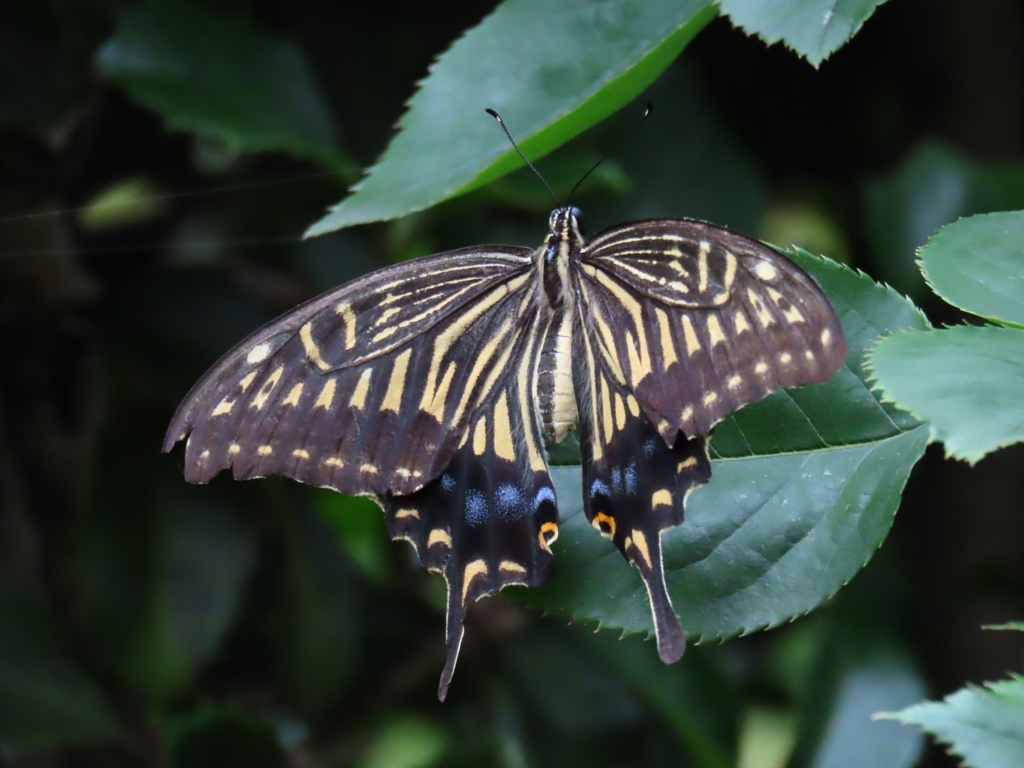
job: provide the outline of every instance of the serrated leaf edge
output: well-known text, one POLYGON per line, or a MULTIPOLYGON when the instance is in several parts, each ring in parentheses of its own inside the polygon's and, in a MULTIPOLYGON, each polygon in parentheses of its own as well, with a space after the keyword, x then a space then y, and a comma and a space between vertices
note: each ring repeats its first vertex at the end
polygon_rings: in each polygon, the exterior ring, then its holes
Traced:
MULTIPOLYGON (((303 235, 303 239, 324 234, 362 222, 355 222, 331 229, 320 229, 318 225, 327 216, 339 211, 351 197, 362 189, 364 184, 382 165, 384 156, 397 135, 406 128, 405 122, 413 102, 430 78, 441 59, 472 32, 480 27, 490 19, 499 8, 495 9, 477 24, 465 30, 442 52, 433 58, 428 66, 426 75, 416 82, 413 92, 403 105, 403 111, 394 124, 394 132, 380 158, 363 171, 363 177, 349 188, 348 192, 342 200, 327 209, 327 214, 311 224, 303 235)), ((642 54, 631 65, 614 70, 614 74, 606 73, 585 96, 579 97, 575 106, 540 121, 541 125, 535 129, 524 131, 516 137, 519 144, 523 144, 577 111, 610 84, 628 72, 644 60, 670 37, 689 24, 714 4, 710 1, 699 9, 686 21, 658 40, 650 41, 642 54)), ((483 161, 473 179, 460 185, 450 185, 433 201, 384 220, 391 220, 422 211, 458 195, 460 191, 471 185, 487 170, 509 156, 516 162, 505 175, 526 166, 520 160, 514 149, 506 148, 482 154, 479 160, 483 161)), ((535 161, 545 156, 545 152, 530 159, 535 161)))
MULTIPOLYGON (((687 642, 691 645, 697 646, 717 641, 720 645, 729 640, 771 630, 803 618, 832 600, 870 561, 884 543, 886 537, 882 537, 873 551, 868 554, 857 568, 852 571, 851 575, 817 603, 801 613, 774 621, 748 626, 733 632, 708 637, 695 632, 687 632, 687 642)), ((522 603, 532 610, 540 610, 542 616, 562 618, 567 617, 570 624, 578 623, 585 627, 594 626, 595 632, 607 629, 621 631, 619 640, 636 635, 642 635, 645 639, 654 640, 653 630, 639 629, 632 630, 614 625, 605 625, 603 619, 590 616, 575 616, 570 608, 560 610, 532 605, 527 597, 516 601, 522 603)), ((926 426, 928 422, 923 422, 910 429, 879 440, 850 444, 851 446, 881 443, 890 440, 901 438, 926 426)), ((636 595, 638 599, 646 599, 646 593, 643 588, 638 586, 633 592, 621 597, 625 601, 630 600, 632 595, 636 595)), ((725 461, 748 460, 752 457, 741 457, 729 459, 716 459, 715 462, 725 461)), ((814 453, 830 449, 815 449, 784 454, 814 453)), ((611 557, 615 554, 615 549, 609 549, 608 553, 597 558, 611 557)), ((772 457, 783 454, 771 454, 772 457)))
POLYGON ((981 318, 999 326, 1024 330, 1024 325, 995 317, 983 315, 952 300, 936 287, 926 267, 924 252, 944 230, 965 220, 986 218, 1007 213, 1020 213, 1024 216, 1024 211, 997 211, 991 212, 962 216, 942 226, 931 235, 926 242, 915 249, 916 258, 915 262, 924 279, 927 286, 932 292, 946 303, 974 316, 981 318))
POLYGON ((981 685, 970 683, 944 697, 940 700, 924 700, 896 712, 889 711, 873 713, 871 719, 875 721, 882 720, 888 720, 911 726, 930 736, 937 742, 945 747, 948 754, 956 755, 965 761, 965 765, 972 765, 967 762, 968 758, 951 739, 939 734, 916 720, 907 720, 905 713, 909 710, 919 707, 925 707, 932 711, 953 706, 952 698, 967 691, 972 691, 984 695, 997 694, 995 687, 1003 684, 1017 682, 1024 682, 1024 676, 1014 673, 1007 679, 996 681, 985 681, 981 685))
MULTIPOLYGON (((741 23, 734 20, 731 14, 726 13, 734 28, 739 28, 749 36, 755 36, 770 46, 781 42, 785 48, 806 61, 817 70, 828 59, 853 39, 863 26, 886 0, 879 0, 869 13, 852 27, 849 32, 835 47, 820 54, 816 62, 808 52, 801 51, 792 45, 786 35, 780 35, 772 39, 760 30, 751 30, 741 23)), ((827 19, 821 31, 818 45, 819 53, 824 46, 824 38, 833 19, 835 9, 838 5, 839 0, 833 0, 832 7, 826 14, 827 19)))
POLYGON ((959 324, 927 329, 900 329, 880 337, 874 341, 865 356, 865 367, 870 373, 868 379, 878 385, 880 397, 880 402, 886 402, 904 411, 923 424, 927 424, 930 429, 929 443, 942 443, 945 457, 964 462, 972 467, 991 453, 1016 444, 1024 442, 1022 439, 998 440, 992 447, 976 457, 963 455, 949 448, 946 440, 936 434, 936 425, 904 404, 892 399, 884 385, 878 378, 874 363, 874 353, 882 342, 906 334, 936 334, 959 328, 964 328, 1008 330, 1013 331, 1018 329, 997 325, 988 325, 978 326, 959 324))

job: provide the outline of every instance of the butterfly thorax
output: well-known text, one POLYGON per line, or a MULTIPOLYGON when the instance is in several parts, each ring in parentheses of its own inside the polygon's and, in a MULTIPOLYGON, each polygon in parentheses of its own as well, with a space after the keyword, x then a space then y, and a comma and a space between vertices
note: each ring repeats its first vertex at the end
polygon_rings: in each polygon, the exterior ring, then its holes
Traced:
POLYGON ((550 308, 557 311, 567 305, 571 300, 569 273, 570 261, 574 253, 577 255, 584 242, 579 226, 580 210, 574 207, 561 207, 552 211, 549 220, 549 233, 536 253, 536 264, 540 273, 546 299, 550 308))
POLYGON ((579 225, 580 211, 573 207, 560 207, 553 211, 549 219, 549 233, 541 247, 536 252, 536 265, 543 288, 543 304, 546 326, 543 351, 538 365, 537 393, 543 430, 547 443, 559 443, 578 419, 571 361, 572 338, 575 312, 570 276, 571 259, 577 258, 584 241, 579 225))

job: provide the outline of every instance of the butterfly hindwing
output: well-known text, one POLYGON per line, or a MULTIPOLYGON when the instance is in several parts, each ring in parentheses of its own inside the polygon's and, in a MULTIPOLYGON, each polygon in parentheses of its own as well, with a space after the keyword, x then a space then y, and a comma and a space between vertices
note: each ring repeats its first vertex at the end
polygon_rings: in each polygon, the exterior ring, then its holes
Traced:
POLYGON ((845 363, 846 345, 839 320, 818 285, 796 265, 764 244, 721 227, 688 219, 664 219, 637 222, 596 235, 582 250, 577 277, 578 289, 592 312, 600 353, 610 374, 634 393, 668 444, 680 428, 690 437, 707 435, 714 424, 743 405, 760 399, 776 389, 826 381, 845 363))
POLYGON ((440 476, 412 495, 385 495, 381 500, 391 537, 411 542, 426 569, 443 574, 448 586, 447 617, 448 660, 440 682, 439 695, 443 701, 459 654, 467 603, 513 584, 537 586, 547 582, 554 566, 550 546, 558 533, 556 497, 542 447, 540 427, 532 394, 538 355, 537 333, 528 333, 503 384, 486 406, 476 412, 452 461, 440 476))
POLYGON ((667 445, 630 391, 613 381, 602 368, 595 348, 599 342, 595 333, 584 330, 578 334, 574 347, 574 379, 587 385, 577 387, 585 514, 593 526, 603 535, 613 541, 627 560, 638 569, 648 592, 661 660, 669 664, 679 659, 685 648, 685 637, 673 609, 665 583, 661 547, 661 532, 682 523, 688 494, 710 480, 711 470, 704 437, 689 438, 680 431, 672 445, 667 445))
POLYGON ((531 251, 524 248, 498 247, 451 252, 381 270, 304 304, 250 336, 227 354, 203 377, 183 403, 167 431, 165 451, 186 436, 185 475, 191 482, 205 482, 229 466, 237 479, 276 474, 354 494, 406 493, 416 490, 441 472, 454 454, 472 413, 492 394, 533 308, 528 288, 531 251))

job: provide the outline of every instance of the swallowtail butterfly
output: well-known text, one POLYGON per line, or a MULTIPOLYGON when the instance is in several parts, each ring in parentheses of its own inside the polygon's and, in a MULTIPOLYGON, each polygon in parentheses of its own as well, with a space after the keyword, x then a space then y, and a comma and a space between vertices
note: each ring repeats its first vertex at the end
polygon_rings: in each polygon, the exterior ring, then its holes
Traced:
POLYGON ((548 234, 540 247, 477 246, 429 256, 376 271, 307 302, 249 336, 217 362, 189 393, 169 425, 164 451, 186 438, 185 479, 203 484, 228 467, 237 480, 276 474, 341 492, 372 496, 382 507, 391 537, 410 541, 426 568, 447 579, 447 660, 438 691, 444 700, 459 652, 467 603, 511 585, 542 586, 553 573, 552 543, 558 536, 557 500, 544 449, 579 424, 586 517, 639 571, 649 594, 660 658, 670 664, 682 656, 686 640, 665 587, 660 542, 662 531, 682 522, 687 496, 712 476, 706 442, 714 425, 735 410, 780 388, 824 382, 844 365, 847 347, 836 313, 808 274, 770 247, 725 228, 691 219, 655 219, 622 224, 585 240, 576 207, 558 207, 550 214, 548 234))

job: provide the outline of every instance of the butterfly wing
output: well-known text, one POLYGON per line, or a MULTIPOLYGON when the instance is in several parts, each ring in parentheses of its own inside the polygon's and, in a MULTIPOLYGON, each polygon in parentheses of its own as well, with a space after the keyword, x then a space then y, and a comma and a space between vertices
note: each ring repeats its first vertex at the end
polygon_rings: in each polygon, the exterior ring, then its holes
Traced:
POLYGON ((595 335, 585 331, 574 336, 574 379, 587 385, 576 388, 583 470, 584 513, 602 535, 612 540, 631 564, 638 568, 648 592, 660 656, 666 664, 679 660, 685 648, 685 637, 673 609, 665 583, 661 551, 661 532, 682 522, 685 503, 690 492, 710 480, 711 470, 703 437, 688 438, 680 433, 672 445, 667 445, 640 407, 634 395, 611 377, 600 362, 595 335))
POLYGON ((543 448, 534 390, 544 320, 536 314, 505 369, 509 371, 488 406, 477 411, 454 457, 441 476, 417 492, 406 496, 388 495, 381 499, 391 536, 411 541, 426 568, 444 575, 448 586, 447 617, 448 658, 439 687, 439 698, 444 699, 451 680, 461 643, 466 604, 511 584, 535 586, 548 582, 554 566, 550 547, 558 533, 556 497, 543 448))
POLYGON ((778 389, 825 381, 837 372, 846 359, 846 343, 839 320, 817 284, 795 264, 764 244, 723 228, 691 219, 640 221, 605 231, 583 246, 574 274, 579 331, 574 342, 574 378, 578 382, 578 404, 584 463, 584 503, 589 521, 614 541, 628 561, 639 569, 649 594, 660 654, 667 663, 677 660, 686 644, 665 587, 660 545, 661 532, 682 522, 687 495, 711 478, 705 439, 715 424, 733 411, 778 389))
POLYGON ((449 655, 438 692, 444 699, 461 645, 466 604, 512 583, 533 586, 546 582, 554 566, 550 546, 558 532, 556 500, 542 445, 535 386, 546 320, 537 308, 531 282, 532 250, 490 246, 446 253, 376 272, 308 302, 251 335, 222 358, 190 392, 169 426, 164 450, 186 437, 185 475, 191 482, 205 482, 229 466, 237 479, 277 474, 348 493, 373 495, 382 506, 391 536, 411 542, 426 568, 442 574, 448 583, 447 632, 449 655))
POLYGON ((848 348, 837 316, 815 281, 790 260, 760 242, 715 225, 688 219, 664 219, 638 222, 609 230, 593 238, 582 251, 576 283, 585 303, 592 308, 601 360, 619 383, 634 392, 642 408, 670 445, 680 429, 689 437, 706 436, 715 424, 743 405, 760 399, 781 387, 793 387, 829 380, 844 364, 848 348))
POLYGON ((205 482, 229 467, 237 480, 275 474, 353 494, 412 493, 437 476, 451 460, 475 410, 494 395, 503 368, 522 333, 521 319, 531 312, 530 249, 497 246, 454 251, 397 265, 371 274, 316 298, 260 329, 231 350, 203 376, 179 408, 168 429, 164 451, 186 437, 185 476, 191 482, 205 482))

